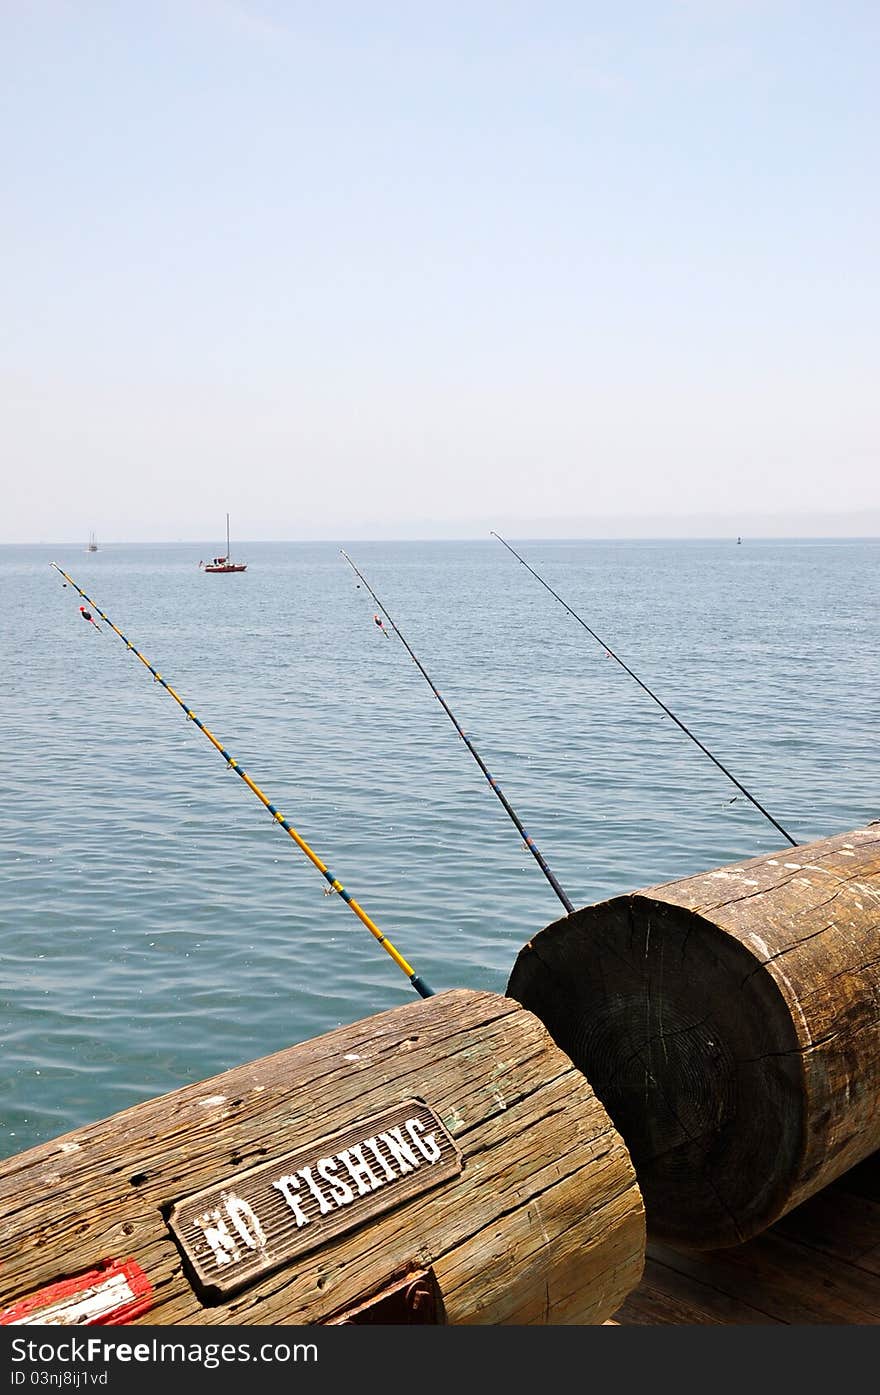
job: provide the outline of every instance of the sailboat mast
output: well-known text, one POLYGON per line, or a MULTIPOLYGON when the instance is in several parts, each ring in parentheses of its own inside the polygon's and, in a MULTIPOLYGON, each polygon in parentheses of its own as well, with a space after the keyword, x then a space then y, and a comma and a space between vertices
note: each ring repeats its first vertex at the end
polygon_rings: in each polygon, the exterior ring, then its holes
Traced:
POLYGON ((230 557, 229 530, 229 512, 226 516, 227 520, 227 555, 226 553, 227 562, 231 560, 230 557))

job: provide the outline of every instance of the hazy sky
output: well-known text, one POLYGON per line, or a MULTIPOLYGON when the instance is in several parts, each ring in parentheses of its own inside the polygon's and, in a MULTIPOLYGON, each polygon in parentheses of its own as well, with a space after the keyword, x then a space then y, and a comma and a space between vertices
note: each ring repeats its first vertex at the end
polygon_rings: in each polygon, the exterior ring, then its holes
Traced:
POLYGON ((744 531, 743 521, 771 514, 782 532, 831 514, 828 531, 880 533, 878 342, 878 148, 880 7, 872 0, 576 0, 302 3, 297 0, 4 0, 0 9, 3 165, 0 444, 5 484, 0 541, 185 539, 222 540, 229 510, 234 539, 479 536, 496 526, 527 536, 669 531, 744 531))

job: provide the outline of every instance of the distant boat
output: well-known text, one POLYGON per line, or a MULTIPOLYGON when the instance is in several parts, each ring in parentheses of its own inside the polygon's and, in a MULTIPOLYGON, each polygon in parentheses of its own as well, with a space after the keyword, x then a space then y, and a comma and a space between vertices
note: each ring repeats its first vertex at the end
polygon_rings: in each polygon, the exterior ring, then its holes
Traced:
POLYGON ((208 573, 240 573, 246 570, 246 563, 232 561, 231 556, 229 537, 229 513, 226 514, 227 550, 226 555, 213 558, 210 562, 199 561, 199 567, 208 573))
POLYGON ((89 552, 97 552, 98 548, 95 532, 90 532, 87 550, 89 552))
POLYGON ((738 535, 737 540, 737 544, 740 545, 742 544, 742 537, 738 535))

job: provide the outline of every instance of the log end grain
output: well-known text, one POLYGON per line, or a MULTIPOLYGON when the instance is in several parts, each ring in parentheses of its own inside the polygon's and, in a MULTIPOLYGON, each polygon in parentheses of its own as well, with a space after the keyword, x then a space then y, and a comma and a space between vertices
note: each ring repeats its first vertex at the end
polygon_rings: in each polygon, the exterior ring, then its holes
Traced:
POLYGON ((645 1202, 649 1234, 686 1247, 708 1249, 746 1241, 880 1146, 880 823, 790 850, 737 863, 585 908, 547 927, 520 952, 506 990, 544 1022, 556 1042, 586 1075, 630 1148, 645 1202))
POLYGON ((518 955, 507 991, 543 1021, 556 1042, 585 1074, 630 1148, 645 1204, 649 1233, 673 1242, 708 1248, 741 1243, 780 1211, 804 1146, 802 1071, 796 1035, 779 991, 747 949, 688 910, 623 896, 600 907, 589 907, 547 928, 518 955))

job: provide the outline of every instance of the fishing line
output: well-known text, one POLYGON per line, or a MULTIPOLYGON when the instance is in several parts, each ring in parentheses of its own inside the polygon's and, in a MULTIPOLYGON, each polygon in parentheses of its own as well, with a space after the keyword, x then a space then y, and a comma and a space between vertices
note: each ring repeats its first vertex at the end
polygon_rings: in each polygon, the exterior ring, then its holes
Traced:
POLYGON ((793 846, 798 846, 797 842, 782 826, 669 708, 586 623, 540 575, 521 557, 519 553, 496 532, 491 529, 491 536, 495 536, 550 593, 568 612, 605 650, 676 724, 732 782, 787 840, 793 846))
MULTIPOLYGON (((395 622, 361 573, 344 550, 340 549, 342 555, 352 568, 390 624, 433 692, 482 771, 486 779, 518 830, 526 846, 533 856, 559 899, 569 915, 576 909, 563 890, 532 838, 527 832, 501 789, 470 740, 465 733, 448 704, 437 689, 430 676, 412 649, 395 622)), ((379 624, 386 637, 388 632, 379 624)), ((378 617, 374 617, 374 621, 378 623, 378 617)))
POLYGON ((69 575, 55 563, 50 563, 99 615, 172 697, 226 761, 229 768, 235 771, 278 823, 321 873, 329 884, 329 889, 338 893, 344 901, 408 978, 419 995, 424 998, 433 996, 433 992, 338 880, 238 763, 163 677, 135 647, 114 623, 86 594, 69 575))

